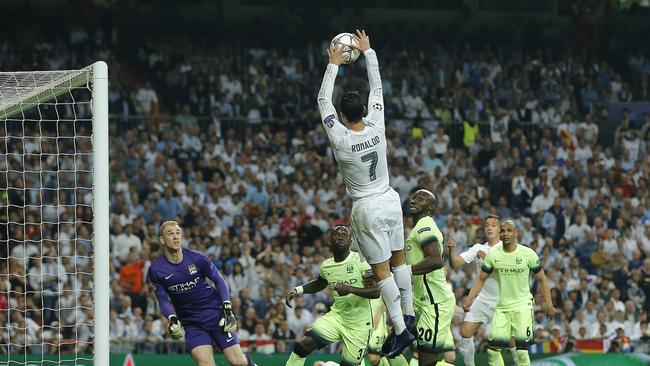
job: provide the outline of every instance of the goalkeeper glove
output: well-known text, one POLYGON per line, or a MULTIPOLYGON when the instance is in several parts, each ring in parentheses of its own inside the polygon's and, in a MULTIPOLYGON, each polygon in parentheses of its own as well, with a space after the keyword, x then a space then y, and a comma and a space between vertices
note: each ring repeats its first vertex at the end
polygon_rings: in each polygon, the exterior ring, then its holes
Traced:
POLYGON ((174 315, 170 315, 169 318, 169 323, 170 323, 168 327, 169 332, 173 338, 177 339, 182 337, 183 330, 180 322, 176 316, 174 315))
POLYGON ((221 306, 222 316, 218 325, 223 327, 224 332, 229 333, 234 332, 237 328, 236 320, 232 310, 232 305, 230 301, 224 301, 221 306))

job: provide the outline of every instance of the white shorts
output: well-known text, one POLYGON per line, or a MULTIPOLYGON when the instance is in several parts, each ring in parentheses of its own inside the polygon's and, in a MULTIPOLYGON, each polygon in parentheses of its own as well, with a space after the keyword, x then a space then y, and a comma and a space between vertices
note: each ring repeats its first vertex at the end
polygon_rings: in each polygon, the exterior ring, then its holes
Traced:
POLYGON ((354 202, 351 215, 352 243, 351 250, 359 252, 369 264, 375 264, 383 262, 389 259, 394 251, 404 250, 404 234, 401 201, 397 192, 391 188, 381 195, 360 199, 354 202))
POLYGON ((496 307, 496 303, 491 303, 481 299, 476 299, 471 306, 469 312, 465 314, 464 322, 468 322, 490 324, 496 307))

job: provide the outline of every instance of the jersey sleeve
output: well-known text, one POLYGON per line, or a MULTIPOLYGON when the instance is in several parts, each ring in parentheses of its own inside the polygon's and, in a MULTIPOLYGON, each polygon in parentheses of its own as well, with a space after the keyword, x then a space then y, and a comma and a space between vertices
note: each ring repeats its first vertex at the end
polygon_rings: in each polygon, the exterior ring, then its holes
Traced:
POLYGON ((541 265, 541 261, 537 254, 531 249, 530 249, 526 252, 528 252, 527 257, 528 266, 533 273, 537 273, 541 271, 542 267, 541 265))
POLYGON ((321 263, 321 266, 319 268, 319 277, 324 279, 327 280, 327 277, 324 270, 323 271, 323 266, 321 263))
POLYGON ((368 99, 368 106, 367 108, 368 112, 367 119, 381 129, 385 128, 384 110, 383 89, 376 52, 371 48, 364 52, 369 83, 370 91, 368 99))
POLYGON ((478 244, 475 244, 467 250, 461 253, 459 256, 468 264, 476 260, 476 257, 480 248, 478 244))
POLYGON ((194 252, 198 259, 197 261, 199 265, 201 273, 211 280, 214 284, 217 290, 217 295, 219 298, 220 302, 230 301, 229 290, 226 282, 214 264, 204 253, 194 252))
POLYGON ((494 258, 496 251, 492 250, 487 253, 487 254, 481 267, 481 271, 488 273, 492 273, 494 269, 494 258))
POLYGON ((147 276, 148 280, 152 283, 154 292, 158 301, 162 315, 163 314, 167 319, 170 315, 175 314, 175 311, 168 294, 163 284, 161 284, 156 274, 150 266, 147 276))
POLYGON ((417 239, 421 247, 424 247, 429 244, 442 241, 442 237, 438 227, 434 220, 431 218, 427 218, 420 221, 414 230, 418 230, 416 232, 417 239))
POLYGON ((346 129, 338 119, 336 110, 332 102, 332 97, 336 75, 338 71, 338 66, 333 64, 328 64, 318 96, 318 105, 322 123, 325 130, 331 142, 336 146, 336 139, 345 135, 346 129))

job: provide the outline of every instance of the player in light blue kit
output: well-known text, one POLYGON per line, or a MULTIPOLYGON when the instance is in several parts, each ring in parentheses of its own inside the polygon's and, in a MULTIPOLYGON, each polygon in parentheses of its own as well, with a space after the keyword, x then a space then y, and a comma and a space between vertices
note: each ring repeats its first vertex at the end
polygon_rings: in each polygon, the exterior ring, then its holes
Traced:
POLYGON ((182 338, 184 327, 186 344, 198 366, 215 366, 213 351, 214 343, 224 353, 230 365, 245 366, 255 365, 248 356, 244 356, 239 345, 239 340, 236 333, 236 320, 233 313, 227 284, 214 265, 204 254, 181 247, 182 235, 180 226, 174 221, 166 221, 160 227, 160 238, 163 254, 151 264, 148 273, 148 278, 153 285, 162 313, 169 321, 169 331, 173 338, 182 338), (215 285, 206 282, 206 278, 210 279, 215 285))

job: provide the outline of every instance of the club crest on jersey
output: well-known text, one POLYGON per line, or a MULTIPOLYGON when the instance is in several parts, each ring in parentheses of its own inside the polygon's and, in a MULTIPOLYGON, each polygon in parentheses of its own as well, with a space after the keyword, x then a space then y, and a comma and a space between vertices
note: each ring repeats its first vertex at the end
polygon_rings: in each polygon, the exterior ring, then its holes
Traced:
POLYGON ((516 257, 516 264, 521 264, 523 262, 523 258, 521 257, 516 257))
POLYGON ((198 272, 196 267, 195 264, 191 264, 188 266, 188 270, 190 274, 196 274, 198 272))
POLYGON ((346 268, 347 273, 350 274, 354 272, 354 266, 352 264, 348 264, 346 268))

